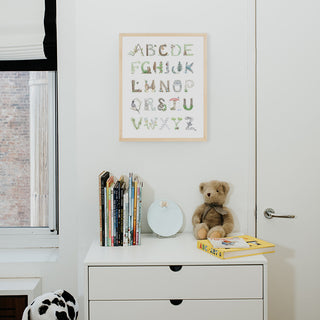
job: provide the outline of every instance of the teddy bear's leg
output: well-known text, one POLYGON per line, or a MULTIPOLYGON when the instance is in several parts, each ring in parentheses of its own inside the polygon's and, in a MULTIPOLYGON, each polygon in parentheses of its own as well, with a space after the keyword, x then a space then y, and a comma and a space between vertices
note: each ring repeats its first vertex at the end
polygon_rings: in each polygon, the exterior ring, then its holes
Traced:
POLYGON ((194 226, 194 235, 197 240, 202 240, 207 238, 207 234, 209 229, 207 225, 204 223, 199 223, 194 226))
POLYGON ((216 226, 212 228, 208 231, 207 237, 210 238, 221 238, 225 236, 226 235, 225 231, 222 226, 216 226))

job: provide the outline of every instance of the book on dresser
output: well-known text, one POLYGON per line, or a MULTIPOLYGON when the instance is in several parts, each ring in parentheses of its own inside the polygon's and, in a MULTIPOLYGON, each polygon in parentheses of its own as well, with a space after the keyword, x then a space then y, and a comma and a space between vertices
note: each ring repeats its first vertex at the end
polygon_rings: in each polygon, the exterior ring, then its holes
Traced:
POLYGON ((100 245, 104 246, 105 244, 105 190, 106 184, 110 174, 108 171, 102 171, 99 175, 99 213, 100 233, 100 245))
POLYGON ((197 240, 197 248, 221 259, 228 259, 247 256, 262 254, 271 253, 275 252, 275 245, 269 242, 256 238, 252 237, 248 235, 242 235, 240 236, 223 238, 223 240, 219 239, 197 240), (237 240, 233 241, 233 238, 239 238, 244 240, 249 247, 241 247, 243 248, 236 247, 237 240), (222 242, 221 249, 215 246, 220 242, 222 242))
POLYGON ((132 173, 129 173, 129 177, 122 176, 118 179, 109 172, 103 170, 99 176, 99 205, 100 227, 100 246, 126 246, 137 245, 141 243, 141 229, 142 207, 142 192, 143 184, 140 178, 132 173))
POLYGON ((106 202, 106 208, 105 213, 106 211, 105 217, 106 215, 105 232, 105 236, 106 240, 105 241, 105 245, 110 246, 111 246, 112 223, 112 219, 111 214, 112 216, 111 201, 111 188, 113 187, 114 183, 114 176, 109 176, 108 181, 107 179, 106 190, 107 197, 106 202))

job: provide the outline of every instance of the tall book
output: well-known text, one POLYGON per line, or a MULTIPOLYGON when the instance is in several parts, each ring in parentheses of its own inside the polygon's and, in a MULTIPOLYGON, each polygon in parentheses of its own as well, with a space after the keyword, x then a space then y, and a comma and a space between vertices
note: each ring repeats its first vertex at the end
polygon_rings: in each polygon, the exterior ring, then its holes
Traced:
POLYGON ((115 183, 114 182, 110 185, 109 194, 109 209, 111 217, 111 223, 110 221, 111 227, 111 246, 114 246, 114 236, 115 232, 114 223, 114 188, 115 183))
POLYGON ((143 182, 140 181, 139 183, 138 192, 137 209, 137 244, 141 245, 141 232, 142 208, 142 194, 143 182))
MULTIPOLYGON (((197 248, 206 252, 221 259, 228 259, 247 256, 262 254, 271 253, 275 252, 275 245, 269 242, 256 238, 247 235, 237 236, 238 238, 244 239, 249 246, 249 248, 235 248, 230 247, 226 248, 215 248, 209 240, 197 240, 197 248)), ((229 237, 225 240, 231 240, 236 237, 229 237)))
POLYGON ((118 241, 120 246, 123 246, 123 239, 124 233, 123 233, 124 215, 124 197, 125 183, 123 179, 122 178, 120 185, 120 199, 119 216, 119 220, 118 224, 119 230, 118 234, 119 236, 118 241))
POLYGON ((107 181, 106 186, 106 199, 105 204, 106 202, 105 209, 105 239, 106 246, 111 246, 111 241, 112 229, 111 225, 112 221, 111 215, 112 213, 111 206, 111 202, 110 195, 111 197, 110 188, 112 186, 114 181, 114 177, 110 175, 107 181))
POLYGON ((119 213, 120 191, 120 182, 118 179, 115 184, 113 190, 113 202, 114 200, 113 206, 114 214, 113 212, 114 221, 113 226, 114 224, 114 235, 113 233, 114 239, 114 246, 118 246, 119 245, 118 240, 118 223, 119 213))
POLYGON ((99 229, 100 237, 100 244, 101 246, 105 246, 105 196, 105 189, 107 180, 109 177, 109 172, 108 172, 104 170, 100 173, 98 177, 99 181, 98 180, 99 186, 99 217, 100 231, 99 229))
POLYGON ((134 197, 133 214, 133 245, 136 245, 137 243, 136 231, 137 227, 137 201, 138 183, 138 177, 135 177, 134 180, 134 197))
POLYGON ((106 186, 104 188, 104 211, 103 224, 104 222, 103 228, 104 246, 108 246, 107 237, 108 239, 108 207, 107 200, 108 202, 107 195, 107 183, 106 181, 106 186))
POLYGON ((133 174, 131 173, 129 173, 129 184, 128 189, 129 205, 128 203, 129 211, 129 215, 128 236, 129 236, 128 245, 133 245, 133 220, 134 202, 134 197, 133 178, 133 174))
POLYGON ((129 244, 129 232, 128 228, 129 222, 129 203, 128 194, 128 190, 125 190, 123 198, 124 207, 123 208, 123 244, 124 246, 128 246, 129 244))

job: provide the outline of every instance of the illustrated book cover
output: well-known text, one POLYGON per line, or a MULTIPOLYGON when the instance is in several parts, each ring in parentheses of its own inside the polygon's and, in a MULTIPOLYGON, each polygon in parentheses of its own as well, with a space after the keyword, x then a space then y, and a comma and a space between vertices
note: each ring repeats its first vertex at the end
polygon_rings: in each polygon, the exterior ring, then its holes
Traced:
POLYGON ((208 239, 211 243, 214 248, 248 248, 250 247, 248 243, 245 240, 245 239, 238 237, 231 237, 233 238, 228 237, 226 238, 215 238, 211 239, 211 238, 208 239))

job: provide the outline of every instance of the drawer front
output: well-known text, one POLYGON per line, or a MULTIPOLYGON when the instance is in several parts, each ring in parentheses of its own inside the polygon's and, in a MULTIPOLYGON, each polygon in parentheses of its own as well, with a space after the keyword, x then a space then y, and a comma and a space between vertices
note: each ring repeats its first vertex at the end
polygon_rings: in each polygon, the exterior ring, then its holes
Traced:
POLYGON ((89 320, 101 320, 112 319, 123 320, 132 319, 173 320, 182 319, 186 320, 203 319, 244 320, 263 320, 263 300, 184 300, 180 305, 173 305, 167 300, 160 300, 158 301, 91 301, 89 306, 90 310, 90 316, 89 320))
POLYGON ((89 267, 89 300, 125 300, 168 299, 236 299, 263 298, 263 269, 261 265, 240 265, 238 266, 184 266, 178 271, 174 272, 167 266, 110 267, 89 267))

